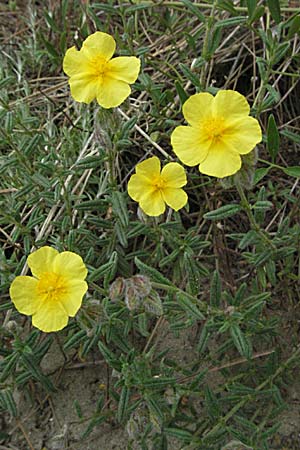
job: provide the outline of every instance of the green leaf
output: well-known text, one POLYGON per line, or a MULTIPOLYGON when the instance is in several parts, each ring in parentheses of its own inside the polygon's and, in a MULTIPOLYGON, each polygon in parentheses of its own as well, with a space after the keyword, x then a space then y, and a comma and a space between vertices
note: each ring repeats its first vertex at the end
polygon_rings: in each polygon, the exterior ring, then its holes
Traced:
POLYGON ((266 168, 262 168, 256 169, 254 177, 254 184, 256 184, 265 177, 271 168, 272 167, 268 167, 266 168))
POLYGON ((205 323, 201 331, 198 344, 197 346, 197 350, 200 354, 204 352, 207 346, 208 341, 211 334, 208 329, 207 323, 205 323))
POLYGON ((265 8, 263 5, 259 5, 261 6, 258 6, 253 10, 251 15, 249 14, 248 24, 251 25, 256 21, 262 17, 265 12, 265 8))
POLYGON ((81 341, 85 339, 87 335, 85 330, 80 330, 74 334, 68 339, 66 341, 63 347, 64 349, 65 350, 66 350, 78 345, 81 341))
POLYGON ((208 413, 212 420, 214 420, 220 415, 220 411, 217 398, 213 391, 211 389, 207 384, 205 387, 205 402, 207 407, 208 413))
POLYGON ((181 3, 182 3, 197 17, 200 21, 205 23, 206 19, 204 15, 201 13, 200 9, 196 6, 189 0, 182 0, 181 3))
POLYGON ((271 113, 268 120, 267 133, 267 148, 269 152, 272 159, 273 164, 274 163, 278 153, 280 141, 279 134, 274 117, 271 113))
POLYGON ((286 137, 292 141, 296 143, 300 144, 300 138, 299 134, 297 134, 288 130, 283 130, 279 132, 281 133, 280 134, 286 137))
POLYGON ((98 343, 98 347, 100 351, 104 357, 109 366, 110 366, 120 372, 121 372, 121 363, 116 357, 101 340, 98 343))
POLYGON ((277 24, 279 24, 281 21, 280 0, 267 0, 267 5, 271 14, 272 17, 276 23, 277 24))
POLYGON ((252 349, 251 345, 249 341, 241 330, 239 326, 236 324, 232 324, 230 328, 231 337, 232 337, 234 344, 238 351, 241 355, 242 356, 248 359, 250 359, 252 355, 252 349))
POLYGON ((0 390, 0 406, 1 406, 10 413, 12 417, 16 417, 18 415, 17 410, 16 404, 13 397, 12 393, 10 389, 0 390))
POLYGON ((179 80, 175 80, 175 87, 181 103, 182 106, 188 98, 188 96, 184 90, 179 80))
POLYGON ((285 174, 286 174, 293 177, 299 178, 300 176, 300 166, 290 166, 292 167, 283 168, 283 167, 281 168, 285 174))
POLYGON ((172 427, 174 428, 166 427, 168 428, 164 428, 164 433, 168 436, 174 437, 188 443, 192 440, 193 436, 192 433, 184 429, 176 428, 172 427))
POLYGON ((222 10, 230 12, 232 15, 236 15, 238 14, 236 9, 234 7, 232 0, 219 0, 217 6, 217 8, 222 10))
POLYGON ((12 372, 15 368, 18 361, 19 357, 20 356, 18 352, 15 352, 5 358, 2 362, 1 365, 3 368, 0 378, 0 381, 1 383, 5 381, 6 379, 12 372))
POLYGON ((114 214, 117 216, 123 226, 123 227, 127 227, 129 223, 128 211, 127 206, 126 200, 124 196, 121 192, 117 191, 113 191, 112 195, 111 196, 112 206, 114 214))
POLYGON ((219 307, 220 306, 221 298, 221 281, 219 272, 217 271, 218 270, 214 271, 211 283, 210 290, 210 302, 211 306, 215 307, 219 307))
POLYGON ((220 220, 225 218, 230 217, 241 211, 242 207, 240 205, 234 204, 229 204, 221 207, 213 211, 207 212, 209 213, 205 213, 203 217, 208 220, 220 220))
POLYGON ((290 25, 287 37, 288 41, 289 40, 296 34, 298 33, 299 35, 300 27, 300 15, 296 15, 291 22, 290 25))
POLYGON ((227 19, 221 20, 220 20, 216 23, 215 28, 222 28, 228 26, 235 26, 239 25, 244 24, 247 20, 246 16, 239 16, 235 17, 231 17, 227 19))
POLYGON ((162 284, 172 286, 172 283, 157 270, 152 267, 149 266, 144 263, 137 257, 135 257, 135 263, 139 270, 144 274, 150 277, 151 280, 162 284))
POLYGON ((247 4, 248 14, 250 18, 251 16, 254 12, 257 4, 257 0, 247 0, 247 4))
POLYGON ((262 201, 258 201, 251 207, 255 210, 259 210, 264 211, 273 208, 273 203, 267 200, 260 200, 262 201))
POLYGON ((148 389, 163 389, 176 383, 176 378, 172 377, 158 377, 156 378, 146 379, 142 381, 142 386, 148 389))
POLYGON ((121 423, 124 421, 127 415, 128 411, 128 406, 130 395, 130 390, 127 386, 123 386, 122 389, 119 402, 118 404, 117 417, 118 422, 121 423))
POLYGON ((204 320, 205 316, 200 312, 196 303, 196 301, 194 302, 188 297, 183 294, 185 293, 177 293, 177 295, 176 295, 178 303, 182 308, 185 311, 193 318, 197 320, 204 320))
POLYGON ((192 82, 194 86, 200 88, 201 86, 199 77, 192 72, 189 68, 189 67, 182 63, 179 63, 179 67, 182 72, 186 78, 192 82))

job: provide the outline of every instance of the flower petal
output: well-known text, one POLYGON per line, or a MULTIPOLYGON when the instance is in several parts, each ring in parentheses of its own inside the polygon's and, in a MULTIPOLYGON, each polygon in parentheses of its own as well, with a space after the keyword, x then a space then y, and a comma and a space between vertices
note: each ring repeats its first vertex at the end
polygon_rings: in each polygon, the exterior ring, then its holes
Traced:
POLYGON ((249 116, 232 121, 228 121, 227 127, 224 132, 222 139, 229 146, 233 148, 240 154, 247 154, 260 142, 262 138, 262 134, 261 129, 259 123, 255 118, 249 116))
POLYGON ((87 37, 83 43, 82 47, 81 52, 90 59, 93 59, 99 57, 104 59, 107 61, 112 57, 115 51, 116 45, 114 38, 110 35, 106 33, 100 32, 96 32, 91 35, 87 37))
POLYGON ((207 117, 212 114, 212 107, 214 98, 211 94, 207 93, 199 93, 191 96, 184 104, 182 110, 184 117, 189 124, 195 127, 199 126, 200 122, 207 117))
POLYGON ((136 166, 136 173, 140 176, 146 177, 151 183, 155 177, 159 177, 160 175, 161 166, 160 161, 158 157, 155 156, 143 161, 136 166))
POLYGON ((130 94, 131 92, 130 86, 126 82, 112 78, 108 76, 104 76, 102 82, 101 86, 98 90, 97 97, 98 104, 106 109, 119 106, 130 94))
POLYGON ((187 181, 186 174, 184 168, 179 164, 174 162, 165 165, 162 170, 161 175, 162 178, 168 188, 179 188, 185 185, 186 185, 187 181))
POLYGON ((74 317, 77 312, 81 306, 82 302, 82 299, 88 288, 87 282, 80 280, 75 279, 70 281, 67 290, 67 294, 61 296, 59 300, 62 305, 69 316, 74 317))
POLYGON ((45 272, 51 272, 53 268, 53 264, 56 257, 59 253, 56 249, 48 246, 44 246, 39 249, 28 256, 27 262, 30 269, 33 275, 38 278, 45 272))
POLYGON ((223 178, 232 175, 238 171, 241 167, 241 158, 238 153, 229 147, 228 147, 221 142, 217 144, 213 144, 209 150, 207 157, 200 165, 199 168, 200 172, 204 173, 204 174, 220 178, 223 178))
POLYGON ((94 100, 97 96, 99 89, 101 89, 101 83, 100 79, 86 72, 80 73, 72 76, 69 80, 70 87, 72 96, 76 101, 85 103, 89 103, 94 100))
POLYGON ((176 211, 177 211, 186 205, 187 201, 188 201, 188 197, 186 193, 183 189, 169 188, 167 188, 162 191, 163 198, 167 205, 174 209, 176 211))
POLYGON ((241 94, 235 91, 231 90, 220 90, 214 98, 213 103, 213 114, 216 116, 220 116, 226 118, 231 118, 235 119, 239 116, 245 116, 249 115, 250 107, 245 97, 241 94))
POLYGON ((165 203, 162 196, 160 191, 156 190, 151 192, 147 193, 141 198, 139 203, 140 207, 145 213, 146 214, 150 216, 158 216, 165 212, 165 203))
POLYGON ((181 161, 185 164, 189 166, 194 166, 202 162, 206 158, 208 151, 211 142, 203 139, 200 131, 196 128, 188 126, 179 126, 172 132, 171 139, 171 143, 174 152, 181 161))
POLYGON ((40 299, 37 294, 37 290, 38 280, 32 277, 28 276, 17 276, 13 281, 10 287, 9 291, 11 299, 15 306, 18 311, 23 314, 30 315, 34 314, 38 309, 40 305, 40 299))
POLYGON ((135 174, 133 175, 132 175, 128 183, 128 188, 127 186, 129 196, 134 200, 138 202, 139 202, 142 197, 146 192, 150 190, 152 191, 153 189, 152 185, 150 183, 149 179, 143 176, 142 176, 135 174))
POLYGON ((76 49, 74 45, 73 47, 69 48, 66 53, 63 60, 63 69, 65 73, 69 76, 72 76, 86 71, 86 67, 89 65, 89 61, 85 55, 81 52, 76 49))
POLYGON ((40 307, 36 313, 32 317, 32 325, 44 332, 53 332, 58 331, 62 329, 67 325, 68 321, 68 315, 63 306, 58 302, 49 301, 45 301, 40 307))
POLYGON ((141 63, 139 58, 132 56, 130 57, 118 57, 114 58, 107 63, 106 68, 109 77, 129 83, 134 83, 138 76, 140 69, 140 65, 141 63))
POLYGON ((68 251, 64 251, 66 252, 59 253, 56 257, 54 261, 53 268, 53 272, 60 275, 71 281, 75 279, 83 281, 87 275, 88 271, 80 255, 68 251))

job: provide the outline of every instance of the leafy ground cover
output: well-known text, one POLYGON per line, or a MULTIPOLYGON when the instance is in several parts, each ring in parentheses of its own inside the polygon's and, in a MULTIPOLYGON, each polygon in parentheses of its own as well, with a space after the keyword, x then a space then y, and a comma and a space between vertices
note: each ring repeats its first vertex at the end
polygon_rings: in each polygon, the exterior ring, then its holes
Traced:
POLYGON ((3 2, 0 7, 1 52, 0 107, 0 269, 1 284, 0 301, 0 449, 194 449, 300 449, 299 319, 300 241, 299 192, 300 109, 299 98, 299 49, 300 9, 297 1, 170 1, 92 2, 63 0, 59 2, 3 2), (189 205, 177 212, 169 209, 159 217, 146 217, 127 193, 127 183, 139 161, 155 155, 164 163, 177 160, 169 142, 173 129, 183 124, 182 107, 187 98, 199 91, 214 94, 220 89, 236 90, 246 97, 263 130, 263 140, 252 153, 243 158, 243 167, 235 176, 219 179, 201 174, 197 167, 187 168, 189 205), (15 276, 29 274, 26 259, 32 251, 46 245, 80 254, 87 266, 89 289, 78 315, 59 333, 44 333, 31 326, 31 319, 17 312, 9 298, 9 288, 15 276), (73 101, 61 66, 66 50, 75 44, 80 48, 86 37, 98 30, 111 34, 117 42, 117 55, 140 57, 142 69, 129 97, 120 107, 104 110, 95 101, 88 105, 73 101))

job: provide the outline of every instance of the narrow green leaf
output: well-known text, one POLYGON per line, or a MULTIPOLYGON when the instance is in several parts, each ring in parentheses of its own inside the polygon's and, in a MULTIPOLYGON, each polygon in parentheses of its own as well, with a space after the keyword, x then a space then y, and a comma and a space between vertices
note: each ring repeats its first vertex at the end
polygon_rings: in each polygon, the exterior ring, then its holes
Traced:
POLYGON ((265 200, 260 200, 262 201, 258 201, 251 207, 255 210, 260 210, 264 211, 268 209, 273 208, 273 203, 269 201, 265 200))
POLYGON ((213 211, 211 211, 207 213, 205 213, 203 217, 208 220, 220 220, 234 215, 240 211, 241 211, 242 207, 240 205, 234 204, 229 204, 221 207, 213 211))
POLYGON ((279 24, 281 21, 280 0, 267 0, 267 5, 271 14, 272 17, 276 23, 277 24, 279 24))
POLYGON ((231 0, 219 0, 217 4, 217 8, 222 10, 230 12, 233 15, 237 15, 238 13, 233 4, 233 1, 231 0))
POLYGON ((280 134, 288 138, 289 139, 293 142, 300 144, 300 135, 290 131, 291 130, 284 130, 280 131, 280 134))
POLYGON ((214 271, 211 283, 210 290, 210 302, 211 306, 215 307, 219 307, 220 306, 221 298, 221 281, 219 272, 217 271, 218 270, 214 271))
POLYGON ((290 176, 298 178, 300 177, 300 166, 290 166, 292 167, 282 168, 282 169, 284 173, 290 176))
POLYGON ((182 106, 188 98, 188 96, 184 90, 179 80, 175 80, 175 87, 181 103, 182 106))
POLYGON ((167 436, 174 437, 188 443, 192 440, 193 436, 192 433, 184 429, 176 428, 172 427, 166 427, 165 429, 164 427, 164 432, 167 436))
POLYGON ((241 355, 242 356, 248 359, 250 359, 252 354, 252 349, 251 345, 249 341, 241 330, 239 326, 236 324, 232 324, 230 328, 231 337, 232 337, 234 344, 238 351, 241 355))
POLYGON ((81 341, 85 339, 87 335, 85 330, 81 330, 77 332, 68 339, 66 341, 64 344, 64 350, 67 350, 73 347, 78 345, 81 341))
POLYGON ((201 13, 200 8, 199 8, 193 4, 190 0, 182 0, 181 3, 182 3, 198 18, 201 22, 205 22, 206 20, 205 16, 201 13))
POLYGON ((204 320, 205 316, 200 312, 196 304, 190 298, 186 296, 182 293, 178 293, 176 296, 178 301, 178 303, 182 308, 185 311, 193 318, 197 320, 204 320))
POLYGON ((248 14, 250 18, 251 16, 254 12, 257 4, 257 0, 247 0, 247 4, 248 14))
POLYGON ((128 406, 130 395, 130 389, 126 386, 124 385, 121 392, 120 399, 118 404, 117 417, 118 422, 121 423, 125 420, 128 412, 128 406))
POLYGON ((294 37, 294 35, 298 33, 299 35, 300 29, 300 15, 296 15, 291 22, 290 25, 287 37, 288 41, 289 40, 294 37))
POLYGON ((272 167, 268 167, 266 168, 262 168, 256 169, 254 177, 254 184, 256 184, 265 177, 271 168, 272 167))
POLYGON ((249 14, 248 24, 251 25, 256 21, 262 17, 265 12, 265 8, 263 5, 259 5, 261 6, 258 6, 253 10, 251 15, 249 14))
POLYGON ((204 324, 201 331, 198 344, 197 346, 197 350, 200 354, 204 352, 207 346, 208 341, 211 334, 208 329, 207 324, 204 324))
POLYGON ((17 410, 16 404, 13 397, 12 393, 10 389, 0 390, 0 398, 1 406, 5 409, 10 413, 12 417, 16 417, 18 415, 17 410))
POLYGON ((236 17, 231 17, 227 19, 221 20, 220 20, 217 22, 216 23, 215 28, 222 28, 228 26, 235 26, 239 25, 244 24, 247 20, 246 16, 238 16, 236 17))
POLYGON ((116 357, 101 340, 98 343, 98 347, 100 351, 104 357, 107 363, 113 368, 120 372, 122 367, 120 362, 116 357))
POLYGON ((137 257, 135 257, 135 263, 139 270, 144 274, 150 277, 152 281, 153 281, 166 285, 172 286, 172 283, 157 270, 152 267, 149 266, 144 263, 137 257))
POLYGON ((269 152, 272 159, 273 164, 274 163, 279 150, 279 146, 280 140, 278 131, 275 120, 273 115, 271 114, 269 117, 268 121, 267 132, 267 148, 269 152))
POLYGON ((15 352, 5 358, 2 362, 1 365, 3 367, 2 372, 0 377, 0 381, 1 383, 5 381, 15 368, 19 358, 19 353, 17 352, 15 352))
POLYGON ((171 386, 175 384, 176 382, 176 378, 172 377, 158 377, 156 378, 146 379, 142 381, 142 386, 149 389, 162 389, 167 387, 171 385, 171 386))
POLYGON ((118 218, 123 226, 123 227, 127 227, 129 223, 128 211, 127 206, 126 200, 124 196, 121 192, 117 191, 113 191, 111 198, 113 211, 114 213, 118 218))
POLYGON ((179 67, 182 72, 186 78, 192 82, 194 86, 198 87, 199 88, 201 87, 200 80, 200 78, 189 69, 185 64, 181 63, 179 63, 179 67))

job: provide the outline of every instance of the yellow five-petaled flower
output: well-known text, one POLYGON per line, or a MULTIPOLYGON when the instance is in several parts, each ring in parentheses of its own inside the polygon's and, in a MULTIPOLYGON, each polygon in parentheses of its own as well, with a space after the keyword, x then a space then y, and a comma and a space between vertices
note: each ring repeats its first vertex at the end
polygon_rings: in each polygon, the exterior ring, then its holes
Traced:
POLYGON ((261 128, 257 120, 249 116, 250 108, 246 98, 237 92, 230 90, 219 90, 215 97, 208 93, 200 93, 191 96, 183 105, 183 115, 190 126, 177 126, 171 136, 171 142, 174 152, 183 163, 189 166, 199 165, 200 172, 212 176, 222 178, 235 174, 241 167, 241 155, 249 153, 262 138, 261 128))
POLYGON ((128 192, 131 198, 139 203, 141 209, 149 216, 158 216, 164 212, 167 205, 177 211, 185 205, 188 199, 187 195, 182 188, 187 182, 186 175, 183 167, 177 163, 169 163, 165 165, 161 171, 160 159, 156 157, 152 157, 136 165, 136 174, 132 175, 128 184, 128 192))
POLYGON ((33 276, 17 276, 13 281, 10 288, 10 296, 16 308, 21 314, 32 315, 32 324, 39 329, 46 332, 51 332, 61 330, 67 325, 69 316, 74 317, 81 305, 82 299, 88 288, 88 284, 84 281, 87 275, 87 270, 81 257, 75 253, 67 251, 60 253, 52 247, 45 246, 34 252, 28 257, 27 262, 33 276))
POLYGON ((79 51, 74 46, 68 49, 65 55, 63 63, 63 71, 70 77, 69 81, 72 97, 79 102, 89 103, 96 98, 99 104, 105 108, 110 108, 118 106, 130 95, 131 91, 129 84, 134 83, 138 76, 140 69, 140 62, 139 58, 133 56, 112 58, 115 51, 116 45, 115 41, 112 36, 102 32, 97 32, 87 37, 79 51))

